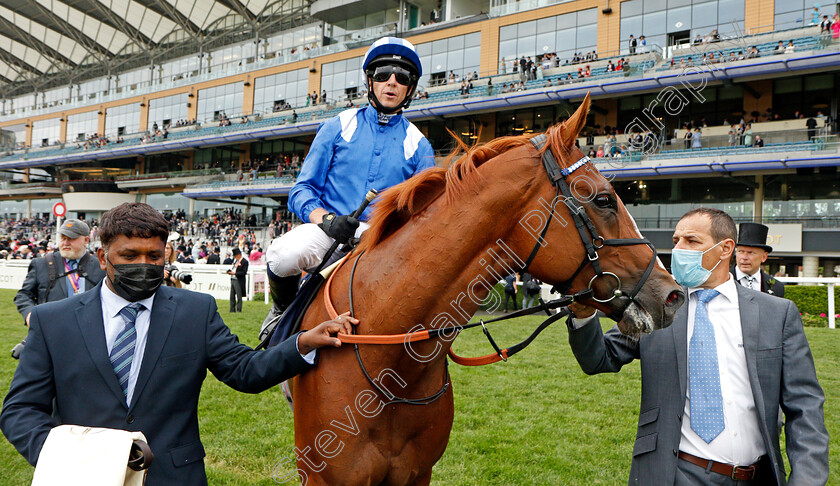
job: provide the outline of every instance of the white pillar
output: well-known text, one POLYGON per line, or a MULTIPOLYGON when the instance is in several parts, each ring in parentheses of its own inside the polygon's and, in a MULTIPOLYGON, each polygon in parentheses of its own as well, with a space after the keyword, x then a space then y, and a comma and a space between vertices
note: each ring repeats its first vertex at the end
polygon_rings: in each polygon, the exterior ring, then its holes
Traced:
POLYGON ((27 199, 26 213, 25 217, 28 219, 32 217, 31 214, 32 199, 27 199))
MULTIPOLYGON (((815 256, 803 256, 803 268, 802 277, 817 277, 819 269, 819 258, 815 256)), ((807 285, 815 285, 813 284, 804 284, 807 285)))

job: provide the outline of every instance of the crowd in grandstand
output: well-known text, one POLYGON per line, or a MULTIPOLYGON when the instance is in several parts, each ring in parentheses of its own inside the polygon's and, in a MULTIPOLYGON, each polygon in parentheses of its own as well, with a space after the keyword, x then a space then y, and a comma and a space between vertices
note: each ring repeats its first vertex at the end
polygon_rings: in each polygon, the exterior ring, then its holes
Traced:
MULTIPOLYGON (((228 252, 233 248, 238 248, 254 262, 262 262, 262 249, 259 239, 263 237, 270 239, 284 234, 293 227, 292 216, 288 211, 278 211, 262 233, 263 226, 258 226, 257 216, 253 214, 246 217, 240 209, 229 208, 210 216, 194 218, 191 223, 184 210, 164 213, 174 237, 174 243, 179 252, 178 261, 184 263, 208 263, 207 258, 216 248, 220 249, 225 248, 228 252)), ((17 219, 12 218, 0 220, 0 259, 30 259, 39 257, 54 249, 55 221, 43 218, 36 217, 17 219)), ((97 219, 85 220, 90 225, 92 246, 97 246, 97 219)))

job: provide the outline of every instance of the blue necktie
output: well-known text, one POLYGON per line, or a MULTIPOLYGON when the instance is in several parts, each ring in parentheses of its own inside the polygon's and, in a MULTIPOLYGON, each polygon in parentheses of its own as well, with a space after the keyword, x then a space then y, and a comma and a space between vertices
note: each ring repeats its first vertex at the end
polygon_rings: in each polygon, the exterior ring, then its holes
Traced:
POLYGON ((119 314, 123 319, 125 323, 125 327, 117 337, 110 354, 110 360, 124 395, 127 397, 129 372, 131 368, 131 364, 133 360, 136 340, 136 331, 135 324, 137 316, 144 308, 140 303, 131 303, 120 310, 119 314))
MULTIPOLYGON (((67 275, 68 280, 67 285, 68 298, 73 296, 76 292, 71 281, 76 281, 77 285, 81 285, 80 279, 78 278, 76 273, 72 273, 67 275)), ((78 266, 78 260, 68 260, 67 263, 70 269, 71 270, 75 270, 78 266)))
POLYGON ((714 328, 708 316, 707 303, 720 293, 716 290, 710 289, 701 289, 696 292, 698 300, 695 312, 694 331, 689 343, 690 422, 692 430, 708 444, 715 439, 725 428, 722 397, 714 328))

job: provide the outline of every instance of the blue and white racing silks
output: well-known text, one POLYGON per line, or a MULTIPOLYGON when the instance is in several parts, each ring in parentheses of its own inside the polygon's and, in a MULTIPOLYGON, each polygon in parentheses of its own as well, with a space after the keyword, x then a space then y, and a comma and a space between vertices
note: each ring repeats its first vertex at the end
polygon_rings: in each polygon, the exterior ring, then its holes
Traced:
MULTIPOLYGON (((289 208, 304 222, 308 223, 310 214, 314 209, 322 208, 340 215, 348 215, 357 209, 370 189, 375 189, 380 192, 405 180, 427 168, 434 166, 434 153, 429 142, 415 126, 401 115, 394 115, 385 126, 378 123, 378 111, 368 106, 360 109, 349 109, 321 124, 305 159, 296 182, 289 194, 289 208)), ((368 220, 372 209, 370 205, 359 220, 368 220)))

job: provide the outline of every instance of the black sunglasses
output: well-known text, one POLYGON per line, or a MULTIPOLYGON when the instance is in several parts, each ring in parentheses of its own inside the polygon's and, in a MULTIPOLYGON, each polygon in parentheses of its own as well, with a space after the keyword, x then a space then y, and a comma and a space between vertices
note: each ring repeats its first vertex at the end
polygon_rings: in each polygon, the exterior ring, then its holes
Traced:
POLYGON ((413 75, 407 70, 395 65, 384 65, 382 66, 376 67, 371 76, 374 82, 387 82, 390 78, 394 73, 396 82, 407 87, 412 83, 413 75))

